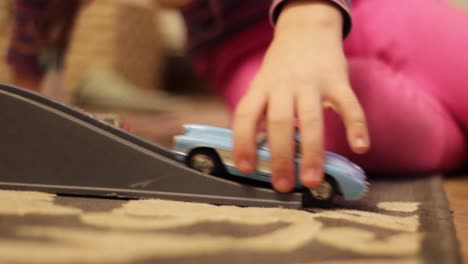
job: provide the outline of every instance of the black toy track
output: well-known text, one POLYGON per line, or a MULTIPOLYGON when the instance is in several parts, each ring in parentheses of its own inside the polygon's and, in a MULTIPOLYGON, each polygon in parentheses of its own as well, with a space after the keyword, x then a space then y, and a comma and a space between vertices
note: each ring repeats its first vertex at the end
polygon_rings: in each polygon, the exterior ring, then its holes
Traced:
POLYGON ((192 202, 202 202, 223 205, 298 208, 302 207, 302 193, 281 194, 269 189, 245 185, 217 177, 203 174, 189 168, 175 160, 171 151, 149 142, 100 120, 79 109, 65 105, 24 89, 0 84, 0 121, 2 125, 0 132, 0 188, 14 190, 28 190, 70 195, 132 199, 153 198, 192 202))

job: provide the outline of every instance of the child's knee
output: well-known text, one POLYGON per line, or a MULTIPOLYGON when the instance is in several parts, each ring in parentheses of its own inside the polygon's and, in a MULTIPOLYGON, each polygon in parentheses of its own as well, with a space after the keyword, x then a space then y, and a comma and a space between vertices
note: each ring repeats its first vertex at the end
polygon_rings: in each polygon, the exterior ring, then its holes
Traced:
POLYGON ((349 59, 349 65, 350 77, 352 86, 366 114, 371 140, 371 149, 369 153, 361 156, 353 154, 348 146, 342 122, 336 114, 327 112, 326 117, 326 148, 351 157, 370 171, 395 173, 422 172, 452 169, 460 164, 465 154, 465 146, 463 136, 456 122, 440 102, 429 94, 422 83, 416 79, 395 70, 381 61, 365 59, 349 59))

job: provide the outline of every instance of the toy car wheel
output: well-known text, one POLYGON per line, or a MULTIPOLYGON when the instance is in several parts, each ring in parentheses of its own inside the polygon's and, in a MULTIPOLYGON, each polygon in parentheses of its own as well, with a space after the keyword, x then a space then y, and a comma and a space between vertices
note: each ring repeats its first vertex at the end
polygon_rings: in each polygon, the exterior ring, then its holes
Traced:
POLYGON ((206 174, 214 175, 222 171, 222 164, 220 160, 215 151, 208 149, 198 149, 200 150, 195 150, 191 152, 188 158, 187 163, 189 167, 206 174))
POLYGON ((337 191, 336 187, 336 183, 332 177, 328 175, 326 175, 322 183, 317 187, 313 189, 307 189, 309 188, 304 189, 304 193, 303 204, 306 207, 329 207, 332 205, 334 197, 337 191))

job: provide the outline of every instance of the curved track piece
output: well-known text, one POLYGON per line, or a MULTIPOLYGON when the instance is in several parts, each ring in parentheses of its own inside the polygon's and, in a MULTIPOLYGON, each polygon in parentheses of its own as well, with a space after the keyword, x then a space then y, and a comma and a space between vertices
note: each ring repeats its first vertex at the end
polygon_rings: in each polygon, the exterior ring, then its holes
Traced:
POLYGON ((0 132, 0 188, 8 189, 41 191, 72 195, 132 198, 155 198, 193 202, 245 206, 302 208, 302 193, 281 194, 269 189, 258 188, 203 174, 188 168, 174 159, 171 151, 151 143, 95 118, 79 109, 64 105, 32 92, 11 86, 0 84, 0 121, 2 125, 0 132))

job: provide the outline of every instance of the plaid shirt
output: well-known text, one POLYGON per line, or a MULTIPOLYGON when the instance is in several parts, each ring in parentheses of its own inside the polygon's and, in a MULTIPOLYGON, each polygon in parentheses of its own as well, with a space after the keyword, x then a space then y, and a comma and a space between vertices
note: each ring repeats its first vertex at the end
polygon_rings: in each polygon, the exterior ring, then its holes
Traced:
MULTIPOLYGON (((197 0, 193 0, 191 4, 182 11, 185 18, 188 28, 189 50, 193 52, 203 51, 209 49, 212 43, 218 42, 222 39, 231 35, 254 23, 269 19, 274 24, 279 14, 284 3, 291 0, 197 0)), ((351 19, 350 12, 351 0, 329 0, 337 5, 343 11, 344 19, 344 32, 345 36, 349 33, 351 26, 351 19)))
MULTIPOLYGON (((6 60, 16 72, 40 77, 52 65, 59 68, 67 45, 69 30, 80 6, 85 0, 14 0, 13 11, 15 18, 13 32, 6 60), (50 41, 49 34, 60 23, 64 24, 65 31, 62 38, 50 41)), ((269 19, 274 24, 283 4, 288 1, 294 0, 194 0, 182 11, 188 26, 189 49, 193 52, 210 49, 210 45, 238 32, 252 24, 269 19)), ((345 35, 349 32, 351 25, 350 8, 351 0, 329 0, 342 9, 344 16, 344 31, 345 35)))
POLYGON ((16 73, 40 78, 48 68, 53 67, 61 68, 63 54, 67 48, 69 32, 72 27, 73 22, 80 7, 82 0, 14 0, 12 7, 12 12, 14 16, 12 34, 8 51, 6 55, 6 61, 16 73), (53 37, 53 33, 57 33, 56 28, 61 28, 59 34, 53 37))

